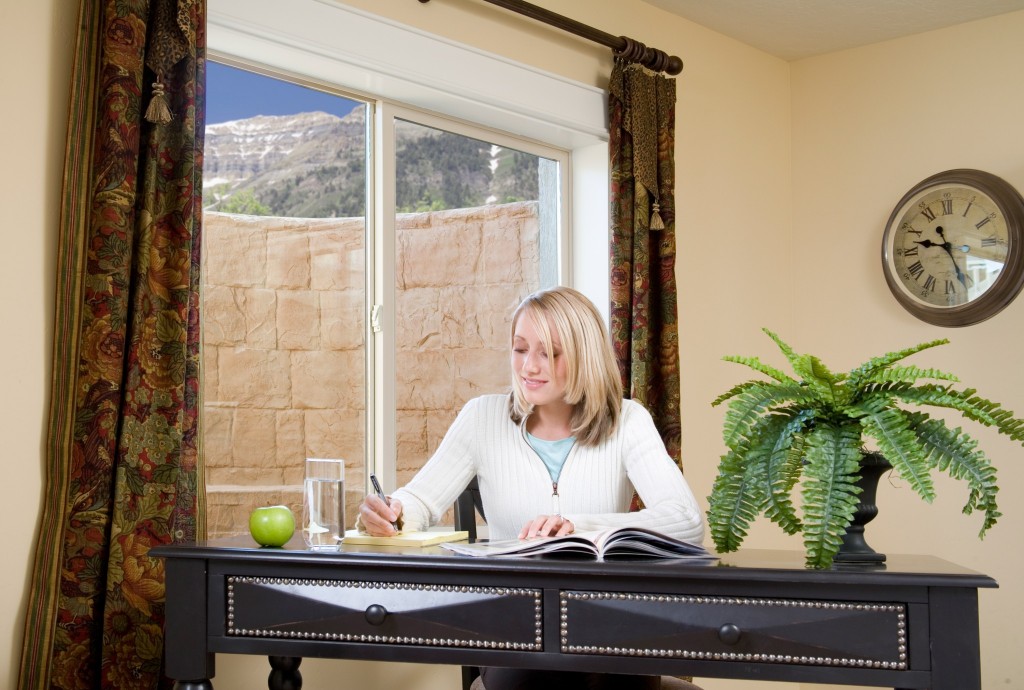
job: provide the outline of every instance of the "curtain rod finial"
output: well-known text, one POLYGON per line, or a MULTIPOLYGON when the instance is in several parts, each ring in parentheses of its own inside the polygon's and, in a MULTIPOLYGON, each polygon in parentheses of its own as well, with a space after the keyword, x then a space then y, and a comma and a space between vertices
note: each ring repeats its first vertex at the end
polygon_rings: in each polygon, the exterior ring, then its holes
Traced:
POLYGON ((629 62, 638 63, 656 72, 665 72, 673 76, 678 75, 683 70, 683 61, 678 57, 669 55, 661 50, 649 47, 641 42, 626 36, 619 36, 620 47, 613 49, 614 55, 629 62))

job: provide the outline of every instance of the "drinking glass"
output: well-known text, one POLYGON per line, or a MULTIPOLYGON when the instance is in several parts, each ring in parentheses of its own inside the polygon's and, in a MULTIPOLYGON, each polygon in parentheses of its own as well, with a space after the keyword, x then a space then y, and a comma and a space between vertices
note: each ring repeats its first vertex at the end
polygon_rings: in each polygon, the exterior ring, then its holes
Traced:
POLYGON ((345 530, 344 519, 345 512, 344 461, 340 459, 306 458, 305 470, 302 529, 304 540, 309 549, 316 551, 339 551, 345 530))

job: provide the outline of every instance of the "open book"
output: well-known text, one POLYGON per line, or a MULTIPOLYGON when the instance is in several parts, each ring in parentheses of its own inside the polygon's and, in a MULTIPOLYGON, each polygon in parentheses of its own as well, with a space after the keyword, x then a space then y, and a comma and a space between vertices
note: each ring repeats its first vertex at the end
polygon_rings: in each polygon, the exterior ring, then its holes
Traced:
POLYGON ((688 543, 645 528, 635 527, 626 527, 599 531, 583 532, 557 537, 548 537, 525 540, 518 539, 472 543, 442 544, 442 547, 462 555, 494 557, 518 557, 548 554, 595 558, 599 560, 626 558, 661 558, 709 561, 718 559, 700 545, 688 543))

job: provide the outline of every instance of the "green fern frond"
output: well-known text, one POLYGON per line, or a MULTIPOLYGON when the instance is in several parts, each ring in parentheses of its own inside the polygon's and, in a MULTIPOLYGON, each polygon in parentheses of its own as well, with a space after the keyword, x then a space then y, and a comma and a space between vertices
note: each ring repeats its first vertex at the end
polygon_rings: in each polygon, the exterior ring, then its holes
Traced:
POLYGON ((757 383, 756 381, 748 381, 732 387, 730 390, 717 397, 711 404, 714 407, 740 394, 757 383))
POLYGON ((855 423, 837 426, 818 424, 807 437, 805 476, 802 492, 804 524, 803 529, 807 566, 824 569, 830 565, 842 542, 842 537, 850 524, 858 502, 857 497, 861 490, 856 484, 860 455, 860 428, 855 423))
POLYGON ((901 392, 913 388, 912 384, 900 381, 881 383, 866 383, 858 389, 852 391, 851 399, 847 404, 852 407, 875 407, 895 407, 895 402, 901 392))
POLYGON ((814 410, 804 410, 794 415, 773 415, 773 420, 765 437, 766 442, 771 443, 764 482, 764 510, 765 516, 777 524, 788 534, 795 534, 803 528, 791 499, 791 493, 800 476, 805 452, 805 444, 802 434, 805 427, 814 417, 814 410))
POLYGON ((834 374, 819 358, 809 355, 798 356, 793 361, 794 372, 798 374, 804 383, 817 392, 822 399, 833 405, 842 405, 848 403, 848 394, 841 384, 845 378, 845 374, 834 374))
POLYGON ((774 341, 788 361, 792 364, 799 356, 796 352, 775 333, 767 328, 762 328, 762 331, 770 337, 774 341))
POLYGON ((901 402, 922 406, 932 406, 959 410, 967 417, 983 424, 991 426, 995 423, 995 419, 988 415, 984 408, 973 405, 963 399, 959 392, 946 385, 926 384, 917 386, 894 386, 886 391, 892 398, 901 402))
POLYGON ((916 433, 911 429, 905 412, 896 408, 887 408, 869 412, 859 419, 864 433, 876 440, 879 450, 897 472, 922 499, 929 503, 933 501, 935 496, 933 483, 930 473, 930 467, 917 441, 916 433))
POLYGON ((916 387, 893 391, 893 397, 905 402, 920 405, 929 405, 957 410, 967 418, 983 425, 993 427, 1017 442, 1024 441, 1024 420, 1016 419, 1013 412, 1003 409, 1000 404, 975 395, 975 389, 955 390, 950 386, 925 385, 916 387))
POLYGON ((752 429, 769 409, 779 408, 789 403, 796 403, 814 398, 805 386, 757 382, 733 398, 729 404, 723 426, 723 438, 728 448, 736 448, 738 444, 749 437, 752 429))
POLYGON ((708 524, 712 539, 718 551, 725 553, 737 550, 744 539, 751 523, 763 508, 764 496, 762 491, 764 466, 757 453, 749 454, 749 448, 743 452, 729 452, 721 458, 718 475, 713 483, 712 492, 709 496, 708 524))
POLYGON ((958 382, 959 378, 952 374, 933 368, 922 369, 915 366, 907 366, 903 367, 892 367, 874 370, 869 377, 863 379, 864 385, 872 383, 883 383, 898 382, 915 383, 921 379, 944 380, 958 382))
POLYGON ((885 409, 898 409, 895 403, 899 393, 911 388, 911 384, 903 382, 895 382, 880 384, 870 384, 862 389, 853 401, 846 406, 841 408, 839 412, 852 418, 859 419, 869 414, 875 414, 885 409))
POLYGON ((1024 441, 1024 419, 1017 419, 1012 411, 1004 409, 1000 404, 976 395, 976 390, 968 388, 962 391, 946 390, 947 394, 956 399, 955 403, 947 406, 959 411, 967 418, 995 428, 1001 433, 1018 442, 1024 441))
POLYGON ((872 358, 849 372, 847 384, 854 388, 862 386, 874 376, 877 371, 888 368, 896 362, 924 350, 949 343, 948 339, 939 339, 927 342, 872 358))
POLYGON ((798 382, 784 372, 772 366, 760 361, 759 357, 751 357, 730 355, 723 357, 723 361, 740 364, 744 365, 781 383, 796 384, 798 382))
POLYGON ((941 420, 929 419, 926 415, 918 413, 911 418, 910 425, 926 452, 927 459, 932 466, 956 479, 966 481, 969 489, 968 498, 963 508, 964 514, 970 514, 977 510, 983 511, 984 517, 979 536, 983 537, 989 528, 995 525, 1001 514, 998 510, 996 498, 999 489, 996 483, 996 470, 983 452, 977 450, 977 442, 959 428, 951 430, 941 420))

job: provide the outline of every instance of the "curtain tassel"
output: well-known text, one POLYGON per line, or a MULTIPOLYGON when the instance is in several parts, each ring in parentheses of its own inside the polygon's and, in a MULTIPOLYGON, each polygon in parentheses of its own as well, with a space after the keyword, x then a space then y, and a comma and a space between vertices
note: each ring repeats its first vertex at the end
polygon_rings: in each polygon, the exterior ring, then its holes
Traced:
POLYGON ((660 214, 660 205, 654 201, 649 226, 650 230, 663 230, 665 227, 663 220, 660 214))
POLYGON ((152 84, 153 88, 153 92, 151 100, 145 114, 145 119, 151 123, 160 124, 166 124, 172 121, 173 115, 169 107, 165 89, 161 81, 159 80, 152 84))

